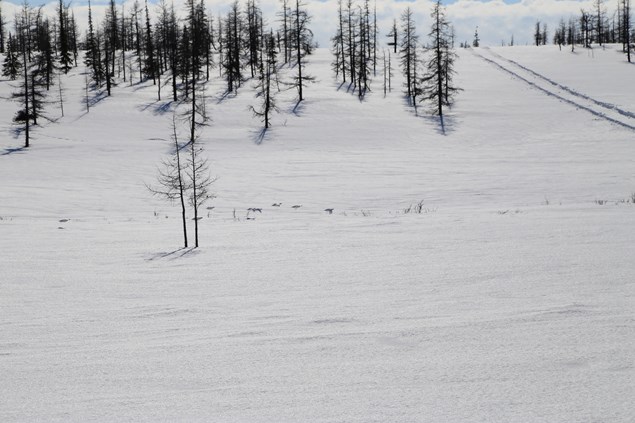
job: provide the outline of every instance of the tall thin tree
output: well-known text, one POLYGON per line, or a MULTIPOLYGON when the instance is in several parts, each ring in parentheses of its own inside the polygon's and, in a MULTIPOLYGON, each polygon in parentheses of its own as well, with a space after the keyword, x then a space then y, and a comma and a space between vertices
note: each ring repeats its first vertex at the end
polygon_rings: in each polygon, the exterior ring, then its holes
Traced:
POLYGON ((308 75, 303 73, 305 65, 305 56, 311 51, 313 34, 308 25, 311 18, 301 0, 295 0, 295 6, 292 19, 293 25, 295 65, 297 73, 294 79, 294 84, 298 91, 298 104, 304 100, 303 88, 306 82, 314 81, 314 77, 308 75))
POLYGON ((630 0, 620 0, 621 4, 622 26, 623 49, 627 55, 627 59, 630 64, 631 60, 631 19, 630 0))
POLYGON ((171 140, 173 147, 172 156, 162 164, 162 168, 159 169, 157 179, 159 187, 147 186, 152 194, 166 199, 171 202, 178 201, 181 209, 181 220, 184 248, 188 248, 187 211, 186 206, 187 194, 190 188, 190 182, 186 179, 185 166, 187 161, 181 157, 182 151, 189 143, 185 145, 180 144, 177 132, 176 118, 173 114, 171 140))
POLYGON ((400 58, 400 63, 405 80, 406 95, 409 102, 413 103, 413 100, 416 94, 414 89, 415 81, 414 77, 416 64, 416 50, 418 46, 418 40, 413 13, 410 7, 407 7, 401 15, 401 23, 400 58))
POLYGON ((432 22, 431 30, 428 35, 430 39, 430 53, 426 65, 426 71, 423 78, 424 85, 422 100, 433 102, 433 110, 440 118, 442 130, 444 131, 443 108, 451 106, 454 95, 459 89, 452 84, 452 78, 454 71, 455 52, 451 49, 449 39, 450 27, 449 23, 445 16, 445 11, 439 0, 433 5, 433 10, 431 14, 432 22))

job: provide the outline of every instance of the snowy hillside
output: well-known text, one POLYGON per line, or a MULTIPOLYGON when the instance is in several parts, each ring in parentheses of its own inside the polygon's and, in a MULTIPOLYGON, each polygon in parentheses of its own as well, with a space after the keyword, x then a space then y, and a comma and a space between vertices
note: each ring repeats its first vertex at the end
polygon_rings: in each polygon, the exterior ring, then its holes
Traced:
MULTIPOLYGON (((63 77, 65 117, 34 129, 30 149, 21 149, 22 139, 10 122, 18 106, 9 100, 13 82, 0 80, 0 244, 2 251, 0 274, 0 421, 436 422, 635 422, 635 261, 635 96, 635 71, 614 48, 558 52, 557 46, 462 49, 457 64, 457 85, 463 88, 446 120, 447 135, 440 134, 438 121, 420 109, 418 115, 404 101, 398 76, 384 99, 379 75, 364 102, 338 85, 330 71, 331 53, 320 48, 306 67, 318 80, 306 89, 306 100, 295 110, 294 92, 281 92, 272 129, 261 138, 261 123, 252 117, 253 82, 244 83, 237 96, 223 97, 224 82, 216 77, 208 84, 206 108, 213 120, 200 133, 216 182, 201 225, 201 249, 180 250, 179 208, 152 196, 145 185, 155 183, 157 166, 170 152, 170 125, 175 104, 157 100, 153 84, 121 84, 85 113, 82 69, 63 77), (422 213, 405 212, 422 200, 422 213)), ((58 106, 48 105, 49 118, 60 117, 58 106)))

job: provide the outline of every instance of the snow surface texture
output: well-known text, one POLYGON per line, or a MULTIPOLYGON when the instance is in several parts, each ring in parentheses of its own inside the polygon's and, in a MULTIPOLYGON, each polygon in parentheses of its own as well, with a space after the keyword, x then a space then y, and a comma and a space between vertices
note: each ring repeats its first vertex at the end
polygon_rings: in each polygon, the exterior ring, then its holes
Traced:
MULTIPOLYGON (((319 80, 305 91, 307 100, 294 112, 293 92, 281 93, 272 129, 263 138, 247 107, 254 102, 250 81, 234 97, 222 98, 223 81, 209 83, 207 108, 214 120, 200 134, 217 180, 214 199, 201 222, 201 249, 182 251, 177 208, 150 196, 143 183, 153 183, 158 163, 169 154, 172 103, 157 102, 152 84, 122 84, 85 114, 81 103, 84 79, 78 69, 61 80, 66 90, 65 118, 33 131, 32 148, 23 151, 8 122, 18 106, 4 100, 0 105, 2 140, 0 162, 0 329, 0 421, 432 422, 633 422, 635 390, 635 207, 630 200, 635 188, 635 96, 635 70, 613 49, 569 53, 550 46, 461 50, 456 83, 464 89, 447 119, 448 133, 441 136, 436 120, 405 105, 397 77, 393 92, 383 99, 379 76, 364 103, 337 85, 329 71, 330 53, 319 49, 306 69, 319 80), (422 214, 404 214, 404 208, 424 200, 422 214), (248 217, 247 208, 263 208, 248 217)), ((9 97, 12 84, 1 81, 0 96, 9 97)), ((60 113, 50 105, 51 118, 60 113)))

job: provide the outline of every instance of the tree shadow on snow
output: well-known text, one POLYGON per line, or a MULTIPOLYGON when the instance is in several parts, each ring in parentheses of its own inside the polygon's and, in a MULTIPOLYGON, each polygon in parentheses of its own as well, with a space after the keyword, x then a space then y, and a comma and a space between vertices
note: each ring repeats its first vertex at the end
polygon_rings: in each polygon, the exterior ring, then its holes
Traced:
POLYGON ((24 152, 28 149, 27 148, 23 146, 21 147, 9 148, 5 148, 3 152, 1 154, 0 152, 0 156, 3 156, 12 154, 17 153, 24 152))
POLYGON ((171 100, 168 101, 155 101, 139 106, 139 110, 144 112, 150 109, 153 115, 163 115, 169 113, 173 111, 173 105, 178 103, 171 100))
MULTIPOLYGON (((87 101, 89 109, 97 105, 99 103, 108 97, 106 89, 99 89, 94 87, 89 91, 93 94, 87 97, 89 98, 84 97, 81 102, 85 107, 87 101)), ((77 117, 74 121, 76 121, 80 119, 89 113, 90 110, 86 111, 77 117)))
POLYGON ((267 132, 268 132, 268 128, 261 128, 261 129, 253 131, 252 132, 252 138, 254 142, 256 145, 260 145, 263 143, 266 138, 267 132))
POLYGON ((348 93, 355 90, 355 83, 348 81, 342 81, 338 84, 334 84, 335 88, 336 86, 336 91, 344 91, 348 93))
MULTIPOLYGON (((344 86, 346 83, 347 82, 343 81, 338 84, 334 84, 335 88, 336 86, 336 91, 341 91, 344 86)), ((347 90, 348 92, 348 87, 347 90)))
MULTIPOLYGON (((9 131, 14 139, 18 139, 25 133, 26 129, 24 125, 18 125, 20 126, 15 126, 9 131)), ((5 149, 1 155, 7 155, 28 150, 23 146, 19 147, 12 148, 10 147, 5 149)), ((38 125, 30 124, 30 142, 36 141, 37 139, 35 136, 34 129, 40 126, 38 125)))
POLYGON ((452 133, 456 130, 457 122, 452 116, 442 115, 444 116, 432 115, 424 115, 420 116, 432 126, 434 126, 437 133, 444 136, 448 135, 452 133))
MULTIPOLYGON (((151 79, 143 79, 145 80, 134 82, 133 82, 131 86, 134 93, 135 92, 148 88, 152 87, 156 87, 156 86, 155 82, 154 84, 151 79)), ((161 86, 164 88, 165 84, 161 86)))
POLYGON ((289 112, 299 117, 303 115, 305 102, 304 100, 302 101, 297 101, 293 107, 289 110, 289 112))
POLYGON ((107 92, 104 88, 100 90, 95 90, 93 91, 93 95, 88 97, 88 103, 89 107, 93 107, 95 106, 106 98, 108 97, 107 92))
POLYGON ((434 110, 427 109, 419 104, 413 103, 408 96, 404 95, 403 100, 404 107, 412 114, 416 117, 422 119, 427 122, 432 126, 436 127, 436 132, 441 135, 448 135, 452 133, 456 130, 457 122, 452 116, 445 115, 441 116, 434 114, 434 110))
POLYGON ((196 252, 196 248, 192 247, 186 248, 180 248, 173 251, 167 252, 157 253, 146 259, 146 261, 153 261, 159 259, 164 259, 175 260, 181 258, 185 256, 194 254, 196 252))
POLYGON ((418 108, 416 104, 417 103, 413 104, 412 99, 406 95, 402 95, 402 101, 403 105, 408 111, 412 113, 416 116, 418 116, 418 108))
POLYGON ((235 98, 237 97, 237 93, 233 91, 225 91, 215 97, 215 100, 217 104, 221 104, 222 103, 226 100, 230 98, 235 98))
POLYGON ((431 117, 428 115, 423 115, 420 113, 421 107, 417 102, 413 102, 411 98, 404 94, 402 98, 404 107, 405 108, 407 112, 413 115, 418 118, 424 118, 431 117))

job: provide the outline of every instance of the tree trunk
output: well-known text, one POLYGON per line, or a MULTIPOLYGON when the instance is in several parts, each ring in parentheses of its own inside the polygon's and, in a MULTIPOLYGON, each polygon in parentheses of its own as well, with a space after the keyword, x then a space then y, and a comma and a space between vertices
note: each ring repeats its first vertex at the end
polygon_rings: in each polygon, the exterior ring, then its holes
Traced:
POLYGON ((301 38, 301 27, 300 16, 299 1, 301 0, 296 0, 296 45, 297 55, 298 77, 298 84, 299 102, 303 101, 303 89, 302 73, 302 69, 301 38))
POLYGON ((185 189, 183 185, 180 157, 180 151, 178 143, 178 139, 176 129, 176 123, 173 117, 173 137, 175 141, 175 150, 177 162, 177 166, 179 189, 179 195, 181 207, 181 212, 182 222, 184 241, 184 248, 188 248, 188 240, 186 218, 185 193, 185 189))
POLYGON ((198 248, 199 246, 198 229, 198 207, 197 176, 197 167, 195 147, 195 141, 193 138, 190 143, 191 153, 191 162, 192 170, 191 168, 192 196, 192 204, 194 211, 195 233, 195 247, 198 248))
POLYGON ((29 96, 28 73, 28 65, 27 61, 26 46, 22 46, 23 58, 24 76, 25 90, 24 88, 25 98, 25 148, 28 148, 30 144, 30 135, 29 130, 30 130, 29 96))

